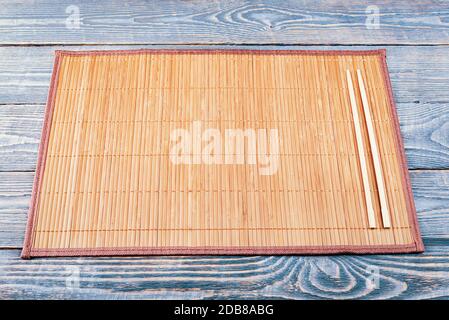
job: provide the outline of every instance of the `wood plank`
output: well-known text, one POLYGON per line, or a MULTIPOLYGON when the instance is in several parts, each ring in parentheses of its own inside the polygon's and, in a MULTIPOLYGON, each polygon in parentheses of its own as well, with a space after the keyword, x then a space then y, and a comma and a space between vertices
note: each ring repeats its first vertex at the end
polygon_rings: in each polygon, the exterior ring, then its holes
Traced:
MULTIPOLYGON (((446 89, 449 82, 449 47, 443 46, 434 47, 420 46, 416 47, 400 46, 395 46, 387 48, 387 59, 396 102, 422 104, 434 102, 444 103, 449 101, 449 90, 446 89)), ((45 103, 53 64, 55 50, 63 49, 67 51, 68 47, 52 46, 42 47, 0 47, 0 104, 45 103)), ((168 46, 75 46, 68 49, 73 50, 98 50, 151 48, 155 49, 162 48, 211 48, 216 49, 223 48, 240 49, 238 48, 257 49, 330 50, 342 49, 361 50, 368 50, 378 47, 358 46, 285 46, 281 47, 276 46, 168 46)))
POLYGON ((2 1, 0 33, 0 44, 199 44, 224 44, 228 43, 253 44, 449 44, 448 27, 449 3, 435 0, 424 0, 417 2, 407 2, 382 0, 367 4, 365 0, 347 1, 299 1, 289 0, 283 1, 263 0, 255 2, 240 0, 222 2, 202 0, 194 2, 171 0, 162 2, 155 0, 136 3, 130 0, 115 2, 105 0, 85 2, 80 0, 48 1, 20 1, 2 1), (379 27, 369 22, 375 22, 367 15, 374 13, 379 19, 379 27), (79 16, 79 24, 73 21, 79 16), (375 3, 376 7, 367 7, 375 3))
MULTIPOLYGON (((415 202, 417 208, 420 225, 423 237, 427 239, 438 239, 441 241, 449 241, 449 171, 411 171, 411 176, 415 202)), ((0 248, 21 248, 23 240, 34 174, 33 172, 0 172, 0 248)))
POLYGON ((408 162, 409 169, 444 169, 449 168, 449 124, 448 101, 434 101, 436 102, 414 103, 397 103, 397 108, 401 126, 401 133, 404 141, 408 162))
POLYGON ((419 220, 422 234, 424 238, 429 237, 441 239, 449 239, 449 223, 442 221, 449 218, 449 171, 444 171, 412 171, 411 176, 412 186, 416 209, 419 214, 419 220))
MULTIPOLYGON (((212 298, 216 297, 345 298, 448 298, 448 192, 449 176, 447 172, 412 172, 412 179, 415 198, 427 250, 424 255, 342 257, 178 257, 38 259, 25 262, 19 259, 20 250, 0 250, 0 298, 212 298), (380 267, 381 282, 379 291, 367 288, 366 283, 370 268, 380 267), (74 282, 70 276, 79 270, 81 278, 80 288, 66 285, 74 282)), ((238 1, 223 4, 202 2, 193 6, 188 2, 148 3, 135 6, 112 4, 111 13, 103 14, 106 6, 99 2, 79 5, 83 20, 81 30, 65 29, 66 8, 78 1, 68 1, 60 3, 27 2, 16 4, 2 2, 0 44, 89 43, 176 43, 242 43, 250 39, 248 43, 319 43, 320 39, 326 39, 326 43, 448 43, 447 4, 440 2, 439 7, 432 6, 435 1, 402 4, 377 2, 382 14, 381 23, 386 25, 377 30, 364 30, 364 5, 359 1, 353 5, 336 3, 310 4, 314 9, 304 9, 289 1, 274 5, 272 1, 254 4, 238 1)), ((448 146, 448 52, 446 47, 394 47, 389 49, 389 64, 410 166, 414 168, 449 168, 448 146)), ((20 104, 0 106, 0 142, 0 170, 34 170, 37 147, 52 63, 51 47, 8 48, 0 48, 0 104, 20 104)), ((33 172, 0 172, 0 245, 17 248, 23 235, 33 172)))
MULTIPOLYGON (((0 250, 0 299, 31 298, 103 298, 108 299, 141 298, 225 298, 233 297, 248 298, 297 298, 305 299, 318 298, 441 298, 449 296, 449 281, 448 224, 449 172, 412 172, 412 183, 422 232, 427 250, 423 255, 341 256, 319 257, 255 257, 173 257, 71 258, 19 260, 20 250, 0 250), (378 272, 380 277, 379 289, 368 287, 373 272, 378 272)), ((5 246, 20 247, 22 240, 33 175, 29 172, 0 173, 0 243, 5 246)))
POLYGON ((32 184, 34 177, 34 173, 30 172, 18 173, 2 173, 0 175, 0 205, 0 247, 11 247, 16 248, 23 243, 27 214, 31 197, 32 184))
MULTIPOLYGON (((404 140, 406 153, 408 158, 409 169, 440 169, 449 168, 449 144, 447 140, 449 133, 449 114, 447 110, 447 103, 438 101, 425 103, 401 102, 397 103, 402 135, 404 140)), ((0 171, 34 171, 36 166, 38 146, 40 140, 44 109, 43 103, 36 105, 0 105, 0 171)))
POLYGON ((34 171, 36 166, 38 148, 40 140, 44 114, 45 105, 0 105, 0 171, 34 171))
POLYGON ((119 257, 97 258, 49 258, 24 261, 19 258, 20 250, 0 250, 0 299, 184 299, 229 298, 252 299, 256 298, 307 299, 325 298, 330 299, 385 299, 398 298, 416 299, 445 298, 449 297, 449 255, 446 244, 426 240, 427 250, 424 254, 414 255, 342 256, 253 256, 241 257, 237 256, 217 257, 204 256, 184 257, 119 257))

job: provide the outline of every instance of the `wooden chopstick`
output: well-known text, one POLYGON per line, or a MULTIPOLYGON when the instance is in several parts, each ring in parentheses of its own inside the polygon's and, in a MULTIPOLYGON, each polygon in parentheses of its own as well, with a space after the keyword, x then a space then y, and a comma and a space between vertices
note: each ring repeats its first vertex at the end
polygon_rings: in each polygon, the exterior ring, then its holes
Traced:
POLYGON ((368 131, 368 135, 371 148, 374 165, 375 173, 379 194, 383 224, 384 228, 390 228, 391 226, 390 216, 384 180, 382 168, 378 146, 376 136, 374 129, 371 113, 369 106, 365 88, 362 76, 360 71, 358 68, 357 73, 358 79, 358 83, 361 94, 363 108, 368 131))
POLYGON ((350 97, 351 106, 355 129, 356 138, 359 157, 359 161, 361 166, 362 177, 363 183, 368 216, 369 228, 375 228, 376 226, 374 211, 372 200, 370 187, 369 183, 367 165, 365 155, 365 149, 364 147, 361 129, 360 120, 358 112, 357 107, 351 75, 349 70, 347 70, 347 78, 348 86, 350 97))

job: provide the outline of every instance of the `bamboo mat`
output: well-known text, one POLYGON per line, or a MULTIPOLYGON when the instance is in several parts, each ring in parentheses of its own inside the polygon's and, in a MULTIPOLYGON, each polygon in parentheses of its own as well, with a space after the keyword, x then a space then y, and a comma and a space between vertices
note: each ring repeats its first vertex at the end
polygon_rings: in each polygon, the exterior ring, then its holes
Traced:
POLYGON ((47 106, 27 229, 22 257, 88 255, 189 254, 295 254, 419 252, 424 250, 419 233, 404 153, 383 50, 365 51, 275 51, 139 50, 84 52, 57 51, 47 106))

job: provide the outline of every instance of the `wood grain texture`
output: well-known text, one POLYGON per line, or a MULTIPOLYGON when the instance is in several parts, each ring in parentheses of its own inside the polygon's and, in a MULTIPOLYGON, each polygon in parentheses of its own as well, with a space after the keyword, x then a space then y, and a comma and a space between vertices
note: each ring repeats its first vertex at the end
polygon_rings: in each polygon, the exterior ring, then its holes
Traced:
POLYGON ((62 258, 37 259, 25 261, 19 259, 19 250, 0 250, 0 299, 6 299, 197 299, 224 299, 235 298, 246 299, 265 298, 298 299, 387 299, 391 298, 405 299, 449 298, 449 255, 446 247, 448 243, 442 244, 428 240, 426 253, 419 255, 345 256, 246 256, 213 257, 207 256, 180 257, 62 258), (373 272, 379 275, 378 287, 371 281, 373 272))
MULTIPOLYGON (((366 1, 359 0, 348 3, 340 1, 226 1, 144 1, 130 6, 130 1, 109 2, 105 0, 79 5, 82 21, 79 29, 66 29, 67 7, 80 1, 9 1, 2 1, 0 12, 0 87, 0 170, 34 170, 37 147, 53 59, 53 44, 96 44, 99 49, 111 49, 97 44, 113 43, 140 44, 171 43, 286 44, 387 44, 389 66, 410 168, 449 169, 449 116, 447 111, 449 103, 449 54, 446 46, 395 46, 399 44, 448 44, 448 1, 376 1, 381 13, 381 28, 372 30, 364 28, 366 1), (20 44, 38 44, 44 47, 21 47, 20 44), (8 43, 19 47, 5 47, 8 43)), ((111 298, 233 298, 276 297, 299 298, 449 298, 448 283, 449 171, 418 172, 412 172, 413 191, 427 251, 424 255, 306 257, 214 257, 41 259, 24 262, 19 259, 20 249, 0 250, 0 298, 111 298), (366 265, 379 266, 382 277, 380 290, 367 289, 366 282, 366 265), (78 290, 66 286, 74 281, 68 276, 78 271, 82 277, 78 290)), ((0 172, 0 246, 17 248, 21 247, 34 172, 0 172)), ((315 49, 336 49, 330 46, 315 49)))
POLYGON ((449 44, 448 29, 449 4, 445 1, 425 0, 415 2, 379 0, 372 4, 362 0, 352 1, 288 1, 266 0, 252 1, 234 0, 225 2, 202 0, 193 2, 172 0, 160 2, 156 0, 136 2, 132 0, 112 2, 106 0, 85 2, 79 0, 49 1, 24 1, 20 3, 10 0, 2 2, 0 33, 0 44, 198 44, 312 44, 449 44), (376 5, 379 12, 379 28, 367 28, 366 23, 370 10, 369 5, 376 5), (79 27, 72 22, 79 11, 79 27))
MULTIPOLYGON (((449 103, 449 92, 446 87, 449 82, 449 47, 392 47, 387 50, 388 63, 403 136, 410 169, 440 169, 449 168, 449 131, 447 107, 449 103)), ((2 47, 0 51, 0 134, 5 138, 0 140, 0 171, 29 171, 35 169, 37 152, 43 115, 43 105, 46 100, 53 60, 53 51, 62 47, 33 47, 25 49, 18 47, 2 47), (3 104, 21 104, 7 106, 3 104), (26 103, 35 105, 21 105, 26 103)), ((131 46, 102 46, 101 49, 120 49, 139 48, 131 46)), ((335 47, 303 47, 303 49, 331 49, 335 47)), ((354 49, 365 49, 368 47, 350 47, 354 49)), ((93 49, 88 47, 75 47, 81 49, 93 49)), ((285 48, 297 49, 302 47, 287 47, 285 48)), ((270 50, 276 47, 263 47, 270 50)), ((161 48, 158 46, 148 46, 152 48, 161 48)))
MULTIPOLYGON (((415 203, 418 213, 419 224, 423 238, 429 241, 439 240, 444 242, 449 240, 449 171, 411 171, 411 180, 415 203)), ((22 247, 28 209, 31 196, 32 185, 34 176, 34 172, 0 172, 0 248, 14 248, 18 249, 22 247)))
POLYGON ((45 105, 0 105, 0 171, 24 171, 35 170, 37 158, 38 147, 40 140, 42 128, 45 105))
MULTIPOLYGON (((445 46, 394 46, 387 48, 387 60, 395 98, 396 102, 421 104, 428 103, 449 103, 449 90, 446 89, 449 82, 449 47, 445 46)), ((0 47, 0 104, 22 104, 26 103, 33 104, 46 102, 48 90, 54 57, 54 51, 69 47, 57 46, 45 46, 41 47, 0 47)), ((145 48, 151 48, 155 49, 166 48, 188 49, 195 48, 234 49, 258 49, 262 50, 279 49, 279 46, 215 46, 211 47, 201 46, 143 46, 71 46, 69 50, 123 50, 145 48)), ((304 50, 368 50, 379 47, 363 46, 282 46, 281 49, 304 50)))
POLYGON ((428 102, 424 103, 397 103, 398 113, 401 125, 401 133, 403 137, 408 161, 409 169, 445 169, 449 168, 449 112, 448 114, 449 105, 449 101, 443 101, 432 103, 428 102))
POLYGON ((23 241, 27 214, 30 202, 32 186, 34 177, 34 173, 28 172, 19 172, 15 173, 1 172, 0 175, 2 181, 0 183, 0 248, 10 247, 17 248, 18 244, 23 241), (9 183, 4 182, 9 181, 9 183))
MULTIPOLYGON (((449 114, 447 110, 449 102, 421 103, 400 103, 396 104, 408 161, 409 169, 442 169, 449 168, 449 143, 447 138, 449 134, 449 114)), ((38 146, 40 139, 45 105, 39 104, 33 105, 26 104, 22 105, 0 105, 0 171, 34 171, 36 166, 38 146)))

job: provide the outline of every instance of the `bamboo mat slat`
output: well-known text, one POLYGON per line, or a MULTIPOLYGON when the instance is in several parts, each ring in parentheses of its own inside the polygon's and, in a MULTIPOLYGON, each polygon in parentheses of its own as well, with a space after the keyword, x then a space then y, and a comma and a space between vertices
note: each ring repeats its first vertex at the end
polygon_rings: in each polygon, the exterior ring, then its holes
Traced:
POLYGON ((423 248, 416 217, 401 137, 383 50, 363 51, 206 51, 138 50, 140 51, 57 52, 48 101, 23 253, 24 258, 40 256, 176 254, 304 254, 421 252, 423 248), (372 204, 374 221, 369 224, 368 201, 372 204), (353 87, 355 109, 351 109, 351 83, 353 87), (367 183, 362 181, 365 166, 367 183), (348 85, 347 71, 352 82, 348 85), (355 122, 354 111, 359 115, 355 122))

